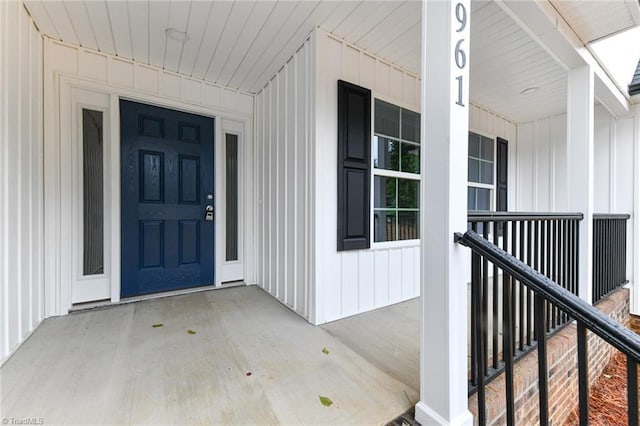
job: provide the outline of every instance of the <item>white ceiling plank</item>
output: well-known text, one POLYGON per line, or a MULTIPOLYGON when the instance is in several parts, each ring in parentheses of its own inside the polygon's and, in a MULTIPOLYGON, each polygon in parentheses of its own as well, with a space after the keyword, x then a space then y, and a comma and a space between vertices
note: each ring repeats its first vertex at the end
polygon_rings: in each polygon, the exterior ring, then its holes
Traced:
POLYGON ((123 2, 111 2, 107 1, 106 3, 110 25, 114 40, 117 55, 124 58, 131 59, 133 58, 132 45, 130 33, 129 13, 128 10, 127 3, 123 2))
POLYGON ((190 40, 184 44, 178 68, 178 72, 185 75, 191 75, 195 61, 197 57, 199 48, 201 47, 201 42, 204 40, 207 24, 211 18, 211 13, 213 9, 213 2, 201 2, 197 1, 192 3, 188 21, 189 23, 186 30, 190 37, 190 40))
POLYGON ((236 2, 231 12, 227 21, 220 41, 213 55, 210 60, 206 73, 206 79, 213 82, 217 82, 218 77, 223 66, 231 52, 234 45, 244 28, 249 16, 251 15, 253 9, 256 5, 255 1, 249 2, 236 2))
POLYGON ((421 17, 421 6, 420 2, 408 1, 403 3, 375 27, 355 41, 355 43, 370 52, 375 52, 386 44, 386 40, 395 38, 404 32, 407 25, 411 26, 420 21, 421 17))
POLYGON ((31 14, 37 24, 40 31, 49 37, 60 40, 60 36, 57 31, 46 10, 42 2, 38 0, 34 0, 25 2, 27 8, 31 14))
POLYGON ((358 1, 352 0, 345 0, 338 3, 337 7, 333 11, 322 23, 322 28, 330 32, 333 32, 337 26, 341 24, 345 18, 349 16, 355 9, 359 7, 363 0, 358 1))
POLYGON ((96 40, 100 51, 111 54, 116 54, 115 44, 110 24, 106 3, 101 1, 85 1, 84 4, 90 23, 96 37, 96 40))
POLYGON ((606 37, 636 25, 634 13, 630 8, 635 8, 636 14, 639 6, 623 1, 587 1, 575 2, 563 0, 552 0, 551 2, 557 10, 563 14, 564 18, 578 35, 584 43, 588 43, 598 39, 606 37))
POLYGON ((87 10, 83 1, 65 1, 64 6, 69 17, 69 18, 72 23, 81 46, 82 46, 96 50, 101 50, 87 14, 87 10))
POLYGON ((149 1, 149 27, 148 31, 149 47, 149 63, 162 68, 164 62, 166 42, 166 34, 165 32, 169 23, 169 15, 170 3, 167 1, 149 1))
MULTIPOLYGON (((396 59, 400 58, 412 51, 417 51, 418 55, 420 51, 421 29, 421 25, 418 23, 408 28, 405 32, 376 53, 382 57, 382 58, 392 62, 396 59)), ((418 70, 409 70, 415 73, 420 71, 418 70)))
POLYGON ((248 74, 256 65, 268 47, 274 44, 275 40, 284 27, 289 23, 296 8, 297 4, 291 1, 277 2, 271 17, 264 25, 254 42, 248 50, 240 63, 238 63, 230 76, 224 84, 229 87, 237 88, 248 74))
POLYGON ((145 1, 134 1, 127 3, 128 9, 132 46, 132 53, 133 59, 139 62, 149 64, 149 3, 145 1))
POLYGON ((287 27, 287 31, 280 31, 274 41, 265 52, 257 66, 255 66, 240 85, 240 87, 247 87, 251 91, 257 91, 261 89, 283 64, 292 56, 296 49, 300 47, 310 32, 330 15, 336 8, 335 2, 310 2, 304 1, 299 3, 288 21, 291 25, 287 27))
MULTIPOLYGON (((367 4, 367 9, 368 13, 364 19, 360 18, 348 23, 350 24, 345 29, 344 39, 351 43, 355 43, 372 29, 378 27, 378 25, 398 9, 403 6, 404 2, 394 1, 384 1, 371 5, 367 4)), ((340 29, 335 30, 337 35, 340 29)))
POLYGON ((264 27, 268 21, 272 19, 276 4, 276 2, 270 1, 258 1, 244 24, 244 28, 236 39, 226 60, 216 78, 216 81, 226 86, 237 68, 248 52, 255 44, 257 37, 264 37, 263 32, 264 27))
MULTIPOLYGON (((229 2, 213 2, 209 21, 204 32, 204 36, 200 41, 196 58, 193 63, 189 75, 201 79, 205 77, 210 60, 218 45, 232 9, 235 3, 229 2)), ((185 62, 184 66, 187 67, 189 65, 185 62)))
MULTIPOLYGON (((170 5, 168 28, 172 28, 181 31, 186 31, 188 24, 191 5, 194 3, 190 1, 181 1, 177 2, 173 1, 170 5)), ((168 38, 165 33, 166 40, 165 55, 163 64, 163 68, 175 72, 177 72, 183 48, 186 43, 168 38)))
POLYGON ((68 43, 79 45, 79 42, 72 24, 63 3, 58 3, 44 2, 44 6, 59 35, 60 39, 68 43))

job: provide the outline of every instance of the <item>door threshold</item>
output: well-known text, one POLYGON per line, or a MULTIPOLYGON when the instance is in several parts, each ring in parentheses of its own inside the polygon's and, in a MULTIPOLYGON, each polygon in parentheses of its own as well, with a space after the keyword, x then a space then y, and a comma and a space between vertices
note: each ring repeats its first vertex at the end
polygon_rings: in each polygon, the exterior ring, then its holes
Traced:
POLYGON ((193 288, 182 289, 144 295, 130 297, 122 299, 117 302, 112 302, 107 299, 98 301, 75 304, 69 309, 69 313, 106 307, 110 307, 143 301, 175 296, 195 293, 241 286, 245 286, 247 284, 243 281, 234 281, 236 282, 226 283, 217 286, 215 285, 202 286, 193 288))

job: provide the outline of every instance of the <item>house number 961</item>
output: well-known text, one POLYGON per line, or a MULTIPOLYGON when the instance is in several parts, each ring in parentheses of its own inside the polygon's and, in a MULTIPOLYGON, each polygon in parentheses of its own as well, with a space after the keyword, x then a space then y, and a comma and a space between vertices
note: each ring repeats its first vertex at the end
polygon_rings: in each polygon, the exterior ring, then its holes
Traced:
MULTIPOLYGON (((461 70, 466 67, 466 53, 463 46, 464 38, 460 38, 455 45, 454 53, 454 57, 456 65, 461 70)), ((455 17, 460 26, 456 30, 457 33, 464 31, 467 25, 467 11, 465 7, 462 3, 457 3, 455 9, 455 17)), ((458 83, 458 94, 456 104, 464 107, 463 98, 463 75, 458 75, 456 79, 458 83)))

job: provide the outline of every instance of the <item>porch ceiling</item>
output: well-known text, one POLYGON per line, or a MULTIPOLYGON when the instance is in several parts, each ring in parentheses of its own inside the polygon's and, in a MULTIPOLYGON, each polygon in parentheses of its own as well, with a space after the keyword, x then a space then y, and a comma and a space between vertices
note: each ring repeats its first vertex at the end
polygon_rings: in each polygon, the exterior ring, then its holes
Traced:
POLYGON ((304 41, 311 31, 318 26, 385 59, 416 73, 420 72, 420 1, 410 1, 271 1, 159 1, 52 1, 26 0, 26 5, 42 32, 51 38, 116 55, 229 87, 255 93, 259 91, 304 41), (184 43, 167 37, 165 32, 169 28, 187 32, 190 38, 184 43))
MULTIPOLYGON (((319 27, 373 54, 415 74, 420 74, 421 1, 328 0, 314 1, 160 1, 60 1, 26 0, 26 5, 42 32, 51 38, 112 54, 251 93, 258 93, 315 28, 319 27), (187 32, 190 37, 185 43, 166 37, 168 27, 187 32)), ((566 70, 494 1, 472 1, 470 80, 470 96, 473 101, 516 122, 523 122, 564 112, 566 108, 566 70), (538 88, 533 94, 521 95, 523 89, 538 88)), ((571 2, 551 0, 555 8, 563 10, 589 38, 618 30, 615 23, 586 19, 585 12, 600 14, 609 9, 620 18, 619 27, 625 26, 634 19, 632 0, 618 0, 614 2, 571 2)))
POLYGON ((572 0, 550 0, 554 7, 564 18, 585 45, 589 43, 634 27, 640 24, 640 2, 636 0, 621 0, 617 1, 605 0, 578 1, 572 0))

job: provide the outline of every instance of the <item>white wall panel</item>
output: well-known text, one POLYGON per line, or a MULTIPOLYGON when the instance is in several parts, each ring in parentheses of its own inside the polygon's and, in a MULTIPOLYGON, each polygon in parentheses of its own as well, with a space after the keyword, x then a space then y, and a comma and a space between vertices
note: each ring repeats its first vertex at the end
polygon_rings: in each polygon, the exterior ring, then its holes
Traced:
POLYGON ((43 301, 43 150, 42 95, 43 73, 42 38, 20 2, 1 2, 0 7, 0 36, 2 40, 2 57, 0 61, 1 90, 0 95, 0 231, 1 238, 0 253, 0 365, 17 348, 44 318, 43 301))
POLYGON ((419 248, 419 242, 399 242, 393 249, 374 246, 368 250, 336 252, 337 220, 337 140, 337 80, 342 79, 371 89, 373 96, 416 111, 421 110, 417 94, 418 78, 326 33, 322 29, 313 33, 317 36, 316 125, 316 203, 315 243, 316 256, 315 283, 322 295, 317 304, 318 310, 314 323, 323 323, 419 296, 419 273, 415 266, 415 253, 419 248))
POLYGON ((567 196, 566 181, 566 115, 552 117, 518 125, 517 163, 517 191, 515 209, 521 211, 535 211, 540 212, 561 211, 565 209, 567 196))
POLYGON ((609 188, 611 175, 610 164, 611 158, 610 154, 615 142, 612 138, 611 130, 614 125, 613 120, 606 112, 598 111, 594 116, 594 158, 596 159, 594 165, 594 212, 597 213, 609 212, 610 206, 610 193, 609 188))
POLYGON ((314 42, 311 37, 256 96, 256 154, 253 168, 256 173, 256 213, 258 230, 256 243, 257 281, 260 286, 298 314, 312 321, 310 305, 314 301, 310 258, 313 251, 312 238, 309 230, 313 193, 310 176, 313 169, 312 148, 313 144, 312 117, 315 113, 312 88, 315 63, 311 54, 314 42))

